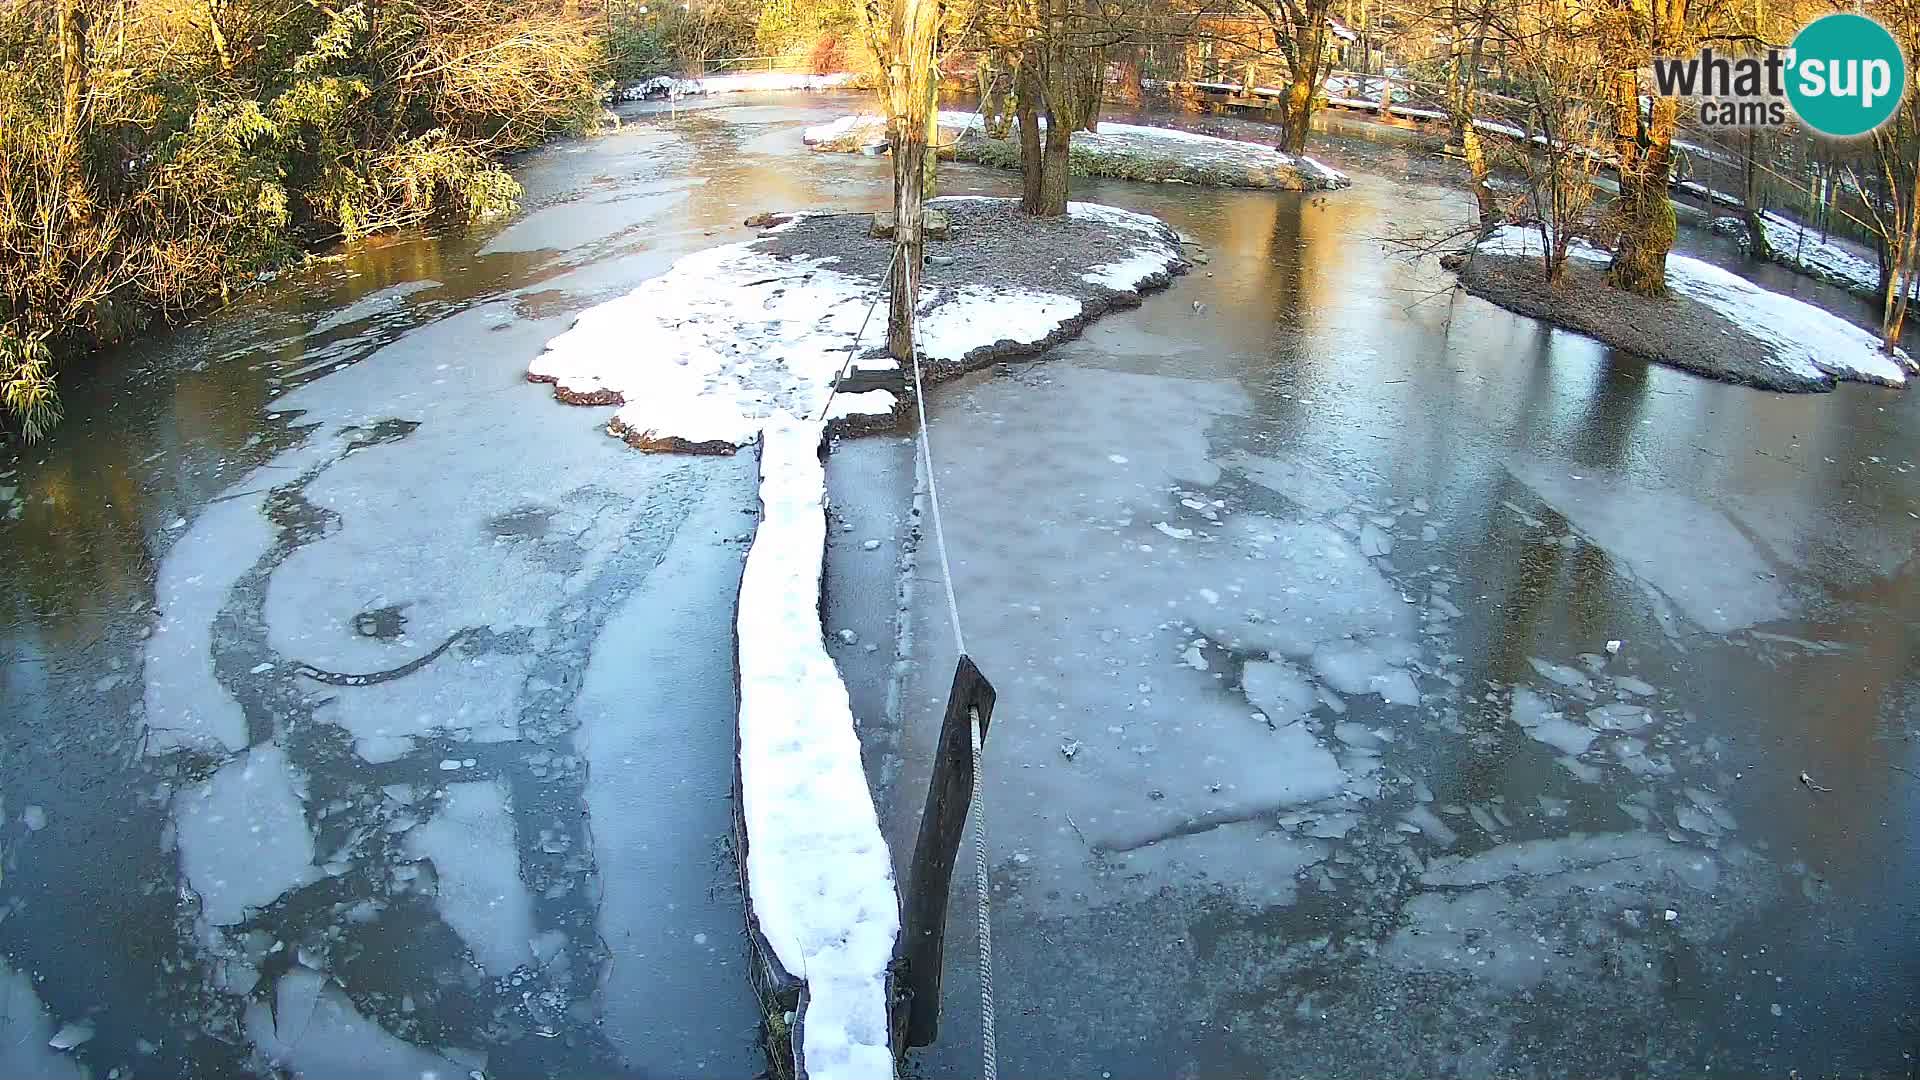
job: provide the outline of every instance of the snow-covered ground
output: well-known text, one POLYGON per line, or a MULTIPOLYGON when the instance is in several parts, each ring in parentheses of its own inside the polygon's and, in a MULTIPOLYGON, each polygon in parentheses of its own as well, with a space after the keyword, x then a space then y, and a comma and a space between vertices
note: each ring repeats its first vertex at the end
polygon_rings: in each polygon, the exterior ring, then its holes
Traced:
MULTIPOLYGON (((1252 175, 1299 171, 1316 187, 1341 187, 1351 183, 1347 176, 1309 157, 1296 158, 1269 145, 1228 139, 1176 129, 1101 121, 1095 132, 1077 131, 1071 135, 1074 152, 1117 158, 1168 160, 1204 169, 1241 171, 1252 175)), ((887 142, 884 119, 874 114, 855 114, 807 128, 802 134, 805 144, 822 149, 849 150, 883 146, 887 142)), ((942 109, 937 118, 943 141, 958 138, 962 133, 984 131, 978 113, 942 109)))
POLYGON ((619 89, 615 96, 620 100, 672 99, 680 97, 748 92, 799 91, 815 91, 850 87, 859 77, 851 73, 815 74, 775 72, 743 72, 688 79, 665 75, 656 76, 619 89))
MULTIPOLYGON (((1872 334, 1831 313, 1794 298, 1766 290, 1733 273, 1694 258, 1672 252, 1667 258, 1667 285, 1674 292, 1701 302, 1773 348, 1771 363, 1792 373, 1816 379, 1836 378, 1901 387, 1918 368, 1903 350, 1887 354, 1872 334)), ((1497 230, 1478 246, 1484 253, 1538 257, 1542 247, 1538 232, 1528 226, 1507 226, 1497 230)), ((1576 240, 1569 250, 1569 257, 1604 265, 1611 255, 1596 247, 1576 240)))
MULTIPOLYGON (((1829 238, 1823 238, 1818 231, 1787 219, 1771 211, 1766 211, 1760 216, 1769 250, 1775 260, 1800 270, 1814 277, 1862 295, 1878 296, 1880 288, 1880 270, 1876 262, 1829 238)), ((1920 282, 1910 283, 1910 292, 1920 298, 1920 282)))
POLYGON ((782 965, 808 986, 800 1052, 808 1075, 822 1080, 864 1080, 891 1075, 885 974, 898 932, 898 906, 889 856, 864 774, 846 687, 824 648, 819 606, 826 526, 821 422, 795 419, 767 424, 761 441, 761 521, 745 566, 738 605, 739 724, 742 807, 747 829, 747 877, 760 927, 782 965))
MULTIPOLYGON (((756 240, 691 254, 626 296, 588 309, 530 365, 529 379, 554 383, 558 395, 573 401, 620 405, 612 426, 616 433, 651 447, 725 449, 749 444, 772 419, 878 420, 890 416, 901 403, 886 389, 834 395, 831 387, 848 356, 883 344, 884 316, 867 324, 866 337, 855 340, 881 293, 879 281, 836 270, 838 256, 777 257, 756 240)), ((959 360, 974 349, 1004 341, 1039 343, 1081 314, 1083 303, 1075 296, 985 284, 928 290, 920 305, 923 351, 932 359, 959 360)), ((1069 215, 1122 229, 1134 241, 1131 254, 1120 262, 1088 268, 1082 280, 1116 291, 1130 291, 1181 261, 1177 247, 1157 219, 1097 204, 1072 203, 1069 215)), ((896 369, 889 358, 862 357, 864 371, 896 369)), ((774 231, 790 229, 807 217, 801 215, 774 231)))

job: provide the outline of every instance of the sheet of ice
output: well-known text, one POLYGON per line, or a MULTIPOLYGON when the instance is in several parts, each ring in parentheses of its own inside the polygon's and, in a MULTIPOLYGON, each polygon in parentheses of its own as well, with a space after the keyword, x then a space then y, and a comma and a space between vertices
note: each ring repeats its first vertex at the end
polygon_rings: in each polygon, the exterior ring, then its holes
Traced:
POLYGON ((1628 968, 1621 961, 1645 956, 1639 934, 1619 919, 1621 908, 1662 906, 1684 899, 1683 906, 1715 906, 1719 867, 1711 856, 1649 833, 1633 832, 1511 842, 1480 853, 1434 858, 1419 880, 1431 890, 1416 895, 1403 909, 1404 923, 1383 946, 1380 957, 1398 966, 1484 981, 1510 990, 1533 986, 1557 971, 1562 978, 1611 977, 1628 968), (1581 948, 1569 950, 1563 943, 1568 934, 1581 935, 1581 948))
POLYGON ((515 967, 529 962, 528 941, 533 937, 532 900, 520 876, 515 827, 507 793, 498 781, 449 784, 443 805, 431 820, 414 828, 407 836, 406 849, 410 857, 431 859, 438 884, 438 912, 466 943, 486 972, 497 977, 509 974, 515 967))
POLYGON ((48 1045, 56 1033, 47 1011, 39 999, 27 974, 15 971, 0 961, 0 1075, 12 1080, 80 1080, 87 1075, 77 1061, 48 1045))
POLYGON ((239 922, 250 908, 266 905, 287 891, 316 879, 313 839, 304 812, 304 781, 279 747, 265 743, 236 756, 204 782, 182 792, 174 801, 173 810, 183 873, 200 896, 203 916, 215 926, 239 922))
POLYGON ((301 1080, 447 1080, 485 1072, 486 1055, 471 1050, 448 1050, 443 1057, 400 1039, 360 1014, 338 986, 316 971, 297 965, 277 980, 273 1009, 264 1001, 254 1001, 245 1012, 245 1027, 258 1055, 270 1065, 286 1069, 301 1080))
MULTIPOLYGON (((1815 378, 1831 377, 1895 386, 1904 386, 1909 373, 1919 369, 1901 349, 1887 355, 1874 335, 1833 314, 1792 297, 1766 290, 1731 272, 1682 254, 1668 254, 1666 282, 1672 291, 1699 301, 1769 345, 1775 351, 1769 361, 1794 373, 1815 378)), ((1538 231, 1524 226, 1504 226, 1480 243, 1479 250, 1492 253, 1537 256, 1542 249, 1538 231)), ((1569 257, 1603 265, 1611 257, 1604 251, 1577 240, 1569 248, 1569 257)))
POLYGON ((1263 713, 1270 722, 1276 725, 1291 724, 1305 717, 1318 701, 1311 681, 1293 665, 1282 661, 1247 661, 1243 670, 1242 687, 1249 704, 1263 713))
POLYGON ((807 1073, 819 1080, 862 1080, 893 1075, 887 1028, 885 974, 898 931, 898 911, 890 861, 866 782, 846 688, 824 647, 818 608, 825 541, 824 472, 818 456, 824 428, 804 421, 770 424, 761 442, 761 520, 742 575, 737 618, 740 700, 740 753, 749 887, 760 926, 784 967, 807 982, 809 995, 802 1052, 807 1073))
POLYGON ((1314 650, 1312 661, 1315 671, 1329 687, 1345 695, 1377 694, 1390 705, 1413 705, 1418 703, 1418 687, 1406 671, 1394 666, 1391 657, 1366 643, 1350 641, 1334 641, 1314 650))
POLYGON ((403 311, 406 296, 414 292, 440 287, 441 283, 433 278, 399 283, 372 292, 328 314, 315 322, 310 333, 320 335, 350 324, 383 314, 403 311))
POLYGON ((1255 483, 1284 497, 1304 511, 1317 515, 1328 515, 1346 508, 1354 498, 1337 477, 1321 464, 1297 455, 1277 454, 1269 456, 1236 454, 1222 459, 1222 465, 1239 470, 1255 483))
POLYGON ((1764 554, 1722 512, 1675 490, 1643 488, 1585 467, 1577 470, 1532 458, 1509 460, 1506 469, 1637 579, 1673 603, 1688 618, 1707 630, 1721 633, 1778 619, 1789 613, 1790 601, 1764 554), (1713 552, 1712 559, 1699 558, 1700 552, 1713 552))
POLYGON ((214 676, 211 648, 213 623, 230 590, 258 555, 272 546, 273 527, 262 514, 260 497, 246 497, 211 503, 175 541, 160 564, 155 585, 155 606, 163 613, 145 645, 144 693, 149 753, 181 746, 219 753, 242 749, 247 743, 246 719, 240 706, 214 676))

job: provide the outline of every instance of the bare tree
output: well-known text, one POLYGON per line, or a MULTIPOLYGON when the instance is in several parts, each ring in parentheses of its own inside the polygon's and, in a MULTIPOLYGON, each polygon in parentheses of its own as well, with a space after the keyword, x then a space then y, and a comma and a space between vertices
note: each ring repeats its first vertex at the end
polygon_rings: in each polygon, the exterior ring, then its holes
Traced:
POLYGON ((893 0, 884 10, 871 3, 862 8, 864 28, 882 76, 880 91, 886 111, 893 169, 895 254, 890 275, 888 351, 903 363, 911 360, 913 347, 913 318, 923 263, 926 169, 929 159, 929 123, 937 93, 938 71, 934 53, 940 17, 938 0, 893 0))

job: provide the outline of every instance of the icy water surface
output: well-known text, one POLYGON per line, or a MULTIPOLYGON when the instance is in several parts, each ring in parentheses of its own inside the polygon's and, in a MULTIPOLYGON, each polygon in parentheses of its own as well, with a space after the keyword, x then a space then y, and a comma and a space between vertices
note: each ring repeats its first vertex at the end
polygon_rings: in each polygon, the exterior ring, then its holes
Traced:
MULTIPOLYGON (((1080 195, 1163 215, 1204 243, 1212 261, 1050 357, 935 391, 935 435, 970 645, 1002 692, 988 760, 1005 1075, 1490 1074, 1912 1071, 1919 789, 1915 721, 1914 402, 1864 386, 1804 399, 1761 395, 1630 362, 1472 299, 1435 295, 1445 278, 1386 258, 1376 242, 1465 210, 1397 132, 1321 154, 1357 172, 1354 190, 1310 197, 1087 183, 1080 195)), ((754 503, 751 460, 642 457, 522 378, 528 360, 582 308, 626 291, 684 251, 732 240, 757 209, 885 202, 886 162, 804 152, 797 131, 863 103, 824 97, 724 101, 525 158, 525 212, 470 235, 386 240, 278 283, 204 323, 105 360, 50 444, 0 468, 0 545, 9 601, 1 634, 0 1075, 746 1076, 760 1069, 727 833, 732 746, 731 605, 754 503)), ((928 551, 900 588, 896 552, 913 538, 910 449, 887 437, 837 451, 826 610, 895 841, 910 834, 951 652, 928 551), (892 649, 898 602, 916 614, 892 649)), ((978 1073, 962 887, 943 1043, 915 1067, 943 1077, 978 1073)), ((1007 192, 1009 174, 952 169, 945 190, 1007 192)))
POLYGON ((684 251, 734 238, 754 209, 878 193, 877 179, 778 144, 812 169, 776 168, 757 143, 829 113, 808 105, 746 106, 665 116, 634 112, 625 131, 528 155, 524 213, 471 235, 386 239, 272 285, 204 323, 101 361, 99 380, 67 391, 71 418, 48 444, 0 467, 0 547, 8 597, 0 639, 0 713, 5 714, 0 893, 0 1075, 212 1077, 288 1072, 305 1077, 747 1076, 761 1069, 729 833, 733 738, 732 601, 756 505, 752 459, 645 457, 604 435, 602 411, 566 408, 523 378, 528 361, 583 308, 628 290, 684 251))
MULTIPOLYGON (((1865 387, 1790 398, 1701 381, 1446 292, 1440 271, 1386 258, 1375 238, 1409 234, 1464 212, 1463 197, 1385 144, 1330 147, 1358 175, 1352 191, 1303 198, 1085 184, 1079 192, 1160 214, 1201 241, 1211 259, 1132 315, 1104 321, 1042 363, 1006 369, 936 393, 932 434, 968 649, 1000 690, 987 759, 1001 1071, 1018 1075, 1911 1075, 1920 1045, 1920 663, 1916 401, 1865 387)), ((954 655, 928 539, 922 541, 891 835, 904 851, 954 655)), ((928 1076, 978 1072, 970 888, 961 887, 951 945, 946 1036, 923 1060, 928 1076)), ((1847 310, 1851 299, 1811 284, 1796 290, 1847 310)))

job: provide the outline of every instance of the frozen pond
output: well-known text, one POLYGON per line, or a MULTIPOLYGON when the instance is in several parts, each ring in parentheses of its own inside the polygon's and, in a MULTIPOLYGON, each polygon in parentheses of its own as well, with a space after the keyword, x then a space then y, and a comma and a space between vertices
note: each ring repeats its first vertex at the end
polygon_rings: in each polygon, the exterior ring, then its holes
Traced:
MULTIPOLYGON (((968 647, 1000 692, 986 759, 1001 1070, 1022 1075, 1747 1075, 1912 1069, 1920 878, 1920 581, 1914 399, 1864 386, 1804 398, 1755 393, 1637 362, 1466 296, 1447 296, 1443 272, 1386 258, 1373 238, 1406 234, 1461 212, 1463 197, 1388 147, 1346 145, 1326 155, 1356 186, 1325 198, 1129 188, 1126 205, 1161 215, 1202 242, 1212 258, 1132 316, 1103 322, 1038 365, 1020 365, 935 394, 932 436, 968 647)), ((929 538, 917 562, 912 674, 902 695, 893 843, 908 844, 954 655, 929 538)), ((978 1074, 971 889, 963 880, 949 937, 948 1014, 928 1075, 978 1074)), ((1760 268, 1760 277, 1848 311, 1848 297, 1760 268)))
MULTIPOLYGON (((1766 395, 1646 367, 1467 297, 1431 296, 1446 278, 1387 258, 1372 238, 1411 231, 1467 206, 1395 137, 1315 147, 1357 186, 1324 196, 1085 183, 1075 194, 1160 215, 1203 242, 1212 261, 1049 357, 936 390, 934 434, 970 645, 1002 695, 988 749, 1002 1068, 1008 1075, 1465 1074, 1912 1069, 1920 850, 1919 716, 1913 398, 1857 385, 1814 398, 1766 395)), ((722 98, 672 117, 638 108, 620 133, 527 156, 525 212, 470 235, 399 237, 352 251, 106 363, 49 445, 0 466, 1 705, 0 1070, 8 1076, 355 1076, 750 1075, 760 1068, 728 831, 733 712, 731 603, 755 506, 751 459, 640 456, 521 376, 577 311, 626 292, 685 252, 745 237, 740 220, 764 208, 885 203, 886 161, 806 152, 798 135, 858 98, 722 98)), ((897 852, 903 852, 952 658, 928 550, 901 585, 899 556, 915 532, 910 448, 878 437, 835 453, 827 613, 897 852)), ((959 888, 943 1042, 919 1061, 927 1076, 976 1076, 966 886, 959 888)), ((943 190, 1003 194, 1017 177, 956 167, 943 190)), ((1839 305, 1853 301, 1765 266, 1756 274, 1839 305)))

